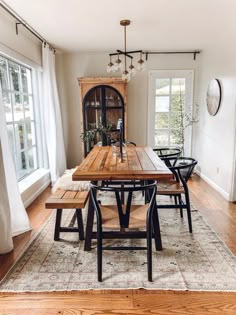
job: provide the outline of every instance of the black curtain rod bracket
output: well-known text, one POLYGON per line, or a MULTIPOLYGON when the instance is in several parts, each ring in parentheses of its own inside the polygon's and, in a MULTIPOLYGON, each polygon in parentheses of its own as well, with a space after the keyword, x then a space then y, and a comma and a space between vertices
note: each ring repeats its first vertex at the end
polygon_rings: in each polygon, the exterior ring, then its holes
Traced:
POLYGON ((16 20, 15 24, 16 32, 17 36, 19 33, 18 26, 20 25, 24 26, 27 30, 39 40, 43 43, 45 42, 46 43, 51 47, 54 52, 56 52, 55 48, 48 43, 39 33, 30 26, 15 12, 3 2, 0 2, 0 7, 4 10, 16 20))

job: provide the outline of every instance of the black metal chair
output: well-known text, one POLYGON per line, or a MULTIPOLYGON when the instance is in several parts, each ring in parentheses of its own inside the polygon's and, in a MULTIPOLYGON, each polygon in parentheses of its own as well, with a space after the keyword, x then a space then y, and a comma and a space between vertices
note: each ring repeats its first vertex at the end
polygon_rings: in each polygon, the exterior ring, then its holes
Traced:
POLYGON ((97 257, 98 281, 102 282, 102 250, 147 250, 148 281, 152 281, 152 237, 160 237, 159 223, 156 204, 156 182, 153 181, 146 185, 133 186, 129 183, 125 183, 121 186, 113 187, 109 187, 99 186, 91 184, 91 193, 97 218, 97 257), (146 238, 147 242, 147 247, 129 246, 103 246, 103 238, 114 239, 146 238), (115 205, 102 205, 100 201, 97 198, 97 193, 99 190, 114 195, 115 205), (133 205, 134 192, 144 192, 148 195, 149 202, 142 205, 133 205), (124 204, 122 203, 121 196, 122 192, 127 197, 124 204), (141 228, 145 228, 145 231, 137 230, 141 228))
POLYGON ((154 148, 153 151, 159 156, 161 160, 163 160, 168 167, 174 166, 176 162, 177 158, 178 159, 182 152, 183 151, 179 148, 163 147, 165 148, 154 148))
POLYGON ((176 160, 174 156, 170 162, 175 161, 175 165, 168 168, 173 172, 173 180, 165 181, 159 181, 157 185, 157 195, 165 195, 174 196, 175 204, 171 203, 171 204, 158 204, 158 209, 165 208, 179 208, 181 217, 183 217, 183 209, 187 210, 188 223, 189 227, 189 232, 192 233, 192 225, 190 203, 189 191, 188 188, 187 183, 197 163, 196 159, 183 157, 176 160))

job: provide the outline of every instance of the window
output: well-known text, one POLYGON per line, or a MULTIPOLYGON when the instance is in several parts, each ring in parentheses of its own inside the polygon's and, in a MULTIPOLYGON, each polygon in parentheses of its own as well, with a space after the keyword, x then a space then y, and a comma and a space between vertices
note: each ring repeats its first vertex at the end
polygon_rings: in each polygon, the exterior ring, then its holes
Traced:
POLYGON ((32 84, 32 70, 25 66, 2 56, 0 56, 0 79, 3 97, 3 102, 6 118, 8 136, 11 150, 15 165, 17 177, 18 181, 19 181, 31 173, 38 168, 38 157, 35 126, 35 119, 32 84))
POLYGON ((192 85, 193 71, 150 71, 149 76, 149 100, 148 129, 148 143, 153 147, 177 147, 175 146, 184 147, 189 146, 191 141, 191 131, 186 129, 185 119, 186 115, 191 115, 192 111, 192 85))

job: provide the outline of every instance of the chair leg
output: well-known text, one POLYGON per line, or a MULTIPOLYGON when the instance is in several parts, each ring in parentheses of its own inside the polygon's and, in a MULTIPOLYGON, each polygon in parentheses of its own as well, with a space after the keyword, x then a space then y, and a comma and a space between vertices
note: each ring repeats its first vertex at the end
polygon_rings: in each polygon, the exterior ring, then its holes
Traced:
POLYGON ((56 216, 55 228, 54 233, 54 240, 57 241, 59 240, 60 234, 61 221, 62 213, 62 209, 57 209, 56 216))
POLYGON ((158 210, 156 205, 155 208, 153 212, 153 226, 155 242, 155 246, 157 251, 161 251, 162 249, 162 245, 160 229, 159 219, 158 214, 158 210))
MULTIPOLYGON (((181 195, 178 195, 179 204, 183 204, 182 203, 181 195)), ((184 209, 180 208, 180 215, 182 219, 183 217, 183 210, 184 209)))
POLYGON ((84 240, 84 229, 83 222, 82 213, 81 209, 76 209, 77 222, 79 231, 79 238, 80 240, 84 240))
POLYGON ((98 280, 100 282, 102 282, 102 233, 101 228, 97 227, 97 264, 98 280))
POLYGON ((187 212, 188 222, 189 228, 189 232, 192 233, 192 222, 191 215, 190 200, 188 194, 185 195, 186 201, 187 212))
POLYGON ((152 282, 152 221, 149 217, 148 219, 147 230, 147 259, 148 277, 148 281, 152 282))

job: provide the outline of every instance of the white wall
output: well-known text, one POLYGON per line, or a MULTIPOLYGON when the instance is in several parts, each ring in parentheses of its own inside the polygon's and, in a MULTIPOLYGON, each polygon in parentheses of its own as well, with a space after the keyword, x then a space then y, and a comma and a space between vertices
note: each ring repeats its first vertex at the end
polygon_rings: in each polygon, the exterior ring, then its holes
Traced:
MULTIPOLYGON (((63 121, 65 142, 68 167, 73 167, 79 164, 82 158, 81 153, 80 125, 81 115, 79 104, 79 89, 77 77, 107 77, 106 66, 109 61, 108 53, 69 53, 67 54, 57 54, 56 59, 58 87, 62 110, 63 121)), ((128 134, 127 138, 131 141, 133 141, 140 145, 147 144, 147 115, 148 93, 148 71, 136 74, 128 84, 128 134)), ((164 69, 194 69, 197 82, 199 64, 201 59, 201 55, 197 55, 197 60, 193 61, 193 55, 152 55, 147 62, 147 70, 164 69)))
POLYGON ((199 80, 199 92, 197 102, 200 106, 200 123, 194 127, 194 142, 193 153, 197 158, 199 163, 197 168, 203 178, 207 181, 228 199, 233 200, 233 196, 231 192, 234 173, 235 127, 236 71, 235 57, 236 49, 236 45, 231 42, 229 47, 227 39, 221 40, 210 43, 208 48, 204 50, 201 60, 201 66, 199 80), (209 81, 215 78, 219 79, 221 82, 223 93, 221 106, 216 116, 210 116, 207 110, 206 103, 206 92, 209 81))
MULTIPOLYGON (((28 31, 21 25, 18 26, 19 30, 19 34, 17 36, 16 33, 15 24, 15 20, 8 14, 1 9, 0 12, 0 52, 4 50, 4 52, 10 53, 9 49, 18 54, 21 55, 22 59, 28 59, 40 65, 41 65, 42 61, 41 56, 41 42, 37 39, 28 31)), ((11 51, 11 56, 14 57, 13 55, 11 51)))

